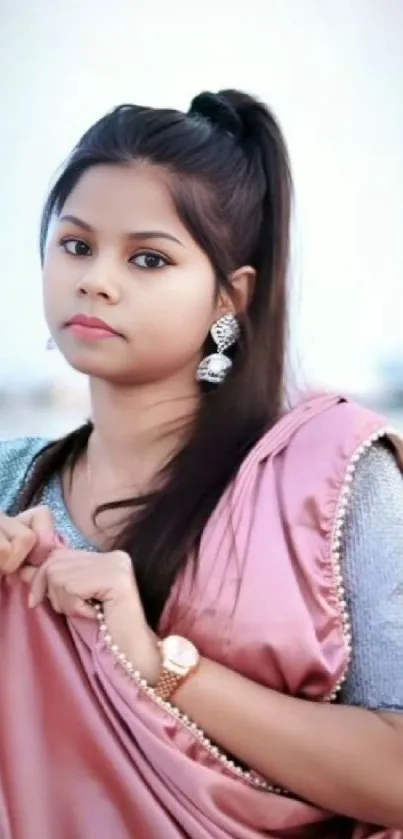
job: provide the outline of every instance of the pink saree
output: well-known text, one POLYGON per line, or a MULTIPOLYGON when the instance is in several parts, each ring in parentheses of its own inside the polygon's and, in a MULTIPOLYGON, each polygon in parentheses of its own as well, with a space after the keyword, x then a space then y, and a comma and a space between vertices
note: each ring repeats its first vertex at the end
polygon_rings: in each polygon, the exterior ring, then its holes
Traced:
MULTIPOLYGON (((245 839, 295 837, 401 839, 401 832, 355 825, 272 788, 271 779, 261 779, 223 755, 195 725, 166 704, 158 704, 152 694, 129 678, 108 648, 96 620, 64 620, 46 604, 28 611, 26 587, 15 577, 0 581, 0 839, 197 839, 245 839)), ((196 581, 186 572, 176 585, 161 621, 160 634, 174 631, 189 636, 204 654, 271 688, 316 701, 327 700, 338 692, 348 667, 351 647, 340 579, 339 547, 343 522, 343 502, 360 450, 385 432, 379 417, 333 397, 320 397, 295 410, 264 437, 246 459, 234 483, 225 494, 210 521, 202 540, 196 581), (321 455, 312 460, 312 441, 321 455)), ((41 563, 51 546, 44 544, 31 561, 41 563)))

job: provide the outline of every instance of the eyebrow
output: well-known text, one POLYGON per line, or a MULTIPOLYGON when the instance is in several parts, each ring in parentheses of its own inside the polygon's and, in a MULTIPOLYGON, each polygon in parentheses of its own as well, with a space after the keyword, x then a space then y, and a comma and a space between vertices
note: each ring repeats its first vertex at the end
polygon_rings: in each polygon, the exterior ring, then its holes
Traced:
MULTIPOLYGON (((143 231, 136 231, 127 233, 127 238, 133 240, 158 239, 166 239, 183 246, 182 242, 171 234, 158 230, 147 230, 143 231)), ((59 218, 59 222, 69 222, 90 233, 94 232, 94 228, 90 224, 71 214, 65 214, 59 218)))

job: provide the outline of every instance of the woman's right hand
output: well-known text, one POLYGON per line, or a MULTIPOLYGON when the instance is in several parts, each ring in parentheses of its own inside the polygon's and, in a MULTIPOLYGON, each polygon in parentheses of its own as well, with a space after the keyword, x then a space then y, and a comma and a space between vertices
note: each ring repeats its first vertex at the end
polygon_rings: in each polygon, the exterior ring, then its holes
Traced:
POLYGON ((41 538, 47 538, 54 533, 52 515, 49 509, 43 505, 26 510, 13 518, 0 512, 0 577, 14 573, 22 566, 41 538))

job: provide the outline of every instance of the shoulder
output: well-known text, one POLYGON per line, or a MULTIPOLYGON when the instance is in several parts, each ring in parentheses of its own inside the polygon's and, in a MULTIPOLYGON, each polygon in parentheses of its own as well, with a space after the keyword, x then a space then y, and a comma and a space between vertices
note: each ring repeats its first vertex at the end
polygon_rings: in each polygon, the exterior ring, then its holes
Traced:
POLYGON ((379 438, 388 433, 388 422, 383 416, 353 401, 335 396, 332 402, 330 397, 328 402, 323 398, 311 399, 302 410, 301 420, 297 425, 295 432, 290 439, 290 446, 301 446, 306 453, 309 449, 311 453, 315 451, 320 453, 336 449, 342 454, 349 454, 363 443, 370 446, 379 438))
POLYGON ((350 502, 347 512, 347 542, 349 547, 354 546, 354 551, 347 551, 347 559, 354 563, 358 560, 365 564, 368 551, 355 550, 364 540, 374 547, 381 540, 388 551, 393 545, 400 556, 403 533, 403 497, 402 462, 399 449, 386 437, 370 447, 357 462, 353 480, 351 484, 350 502), (399 525, 401 539, 396 543, 389 538, 391 527, 399 525))
MULTIPOLYGON (((344 524, 356 471, 362 459, 379 440, 390 438, 401 458, 403 451, 403 441, 389 430, 387 420, 376 413, 356 403, 339 396, 330 394, 311 398, 302 402, 279 421, 275 427, 265 434, 257 444, 251 456, 255 464, 266 464, 266 468, 260 469, 259 492, 263 499, 275 494, 282 509, 282 514, 288 522, 301 525, 326 537, 326 544, 321 553, 329 553, 329 540, 334 539, 335 528, 338 533, 344 524)), ((250 469, 244 469, 243 475, 250 474, 250 469)))
POLYGON ((351 577, 365 570, 369 572, 364 583, 371 585, 370 567, 373 563, 373 570, 379 578, 375 583, 375 590, 380 580, 396 565, 402 569, 403 519, 403 484, 402 461, 399 449, 392 445, 392 441, 385 438, 372 446, 361 458, 357 464, 351 487, 350 501, 346 515, 345 563, 351 577))
POLYGON ((285 459, 292 471, 297 464, 300 472, 321 483, 325 481, 336 490, 340 483, 348 482, 353 478, 356 468, 363 456, 377 441, 389 436, 388 421, 381 415, 352 401, 341 399, 317 411, 316 400, 310 405, 305 420, 299 423, 286 448, 285 459))
POLYGON ((390 431, 390 440, 387 431, 384 438, 379 440, 367 450, 357 466, 355 483, 357 490, 361 489, 372 495, 383 496, 388 495, 385 491, 390 480, 401 482, 402 473, 396 449, 396 441, 393 433, 390 431))
MULTIPOLYGON (((357 465, 351 487, 351 497, 348 512, 348 541, 356 547, 365 539, 369 544, 374 545, 383 540, 389 550, 392 546, 401 555, 402 537, 397 544, 389 538, 391 526, 398 525, 403 538, 403 483, 402 464, 399 451, 387 437, 370 447, 360 459, 357 465)), ((364 563, 366 562, 366 552, 354 551, 350 554, 354 561, 358 559, 364 563)))
POLYGON ((346 522, 345 538, 341 555, 353 640, 352 661, 343 696, 345 702, 370 708, 403 711, 403 701, 403 484, 401 467, 391 446, 383 442, 371 447, 358 463, 352 486, 351 501, 346 522))
POLYGON ((33 463, 35 458, 43 448, 50 442, 44 438, 32 437, 19 438, 4 440, 0 440, 0 509, 5 512, 9 512, 13 507, 23 486, 27 475, 33 463))
POLYGON ((39 437, 21 437, 3 440, 0 440, 0 473, 11 465, 18 466, 22 469, 26 469, 38 453, 50 442, 48 439, 39 437))
POLYGON ((344 479, 346 469, 354 470, 354 465, 372 445, 384 437, 390 437, 398 450, 402 448, 402 441, 388 426, 388 421, 381 415, 357 403, 336 394, 324 394, 301 400, 299 404, 280 419, 274 428, 265 433, 255 447, 254 456, 261 460, 278 454, 286 471, 293 472, 297 470, 308 478, 316 476, 319 481, 325 479, 329 472, 334 474, 334 478, 344 479))

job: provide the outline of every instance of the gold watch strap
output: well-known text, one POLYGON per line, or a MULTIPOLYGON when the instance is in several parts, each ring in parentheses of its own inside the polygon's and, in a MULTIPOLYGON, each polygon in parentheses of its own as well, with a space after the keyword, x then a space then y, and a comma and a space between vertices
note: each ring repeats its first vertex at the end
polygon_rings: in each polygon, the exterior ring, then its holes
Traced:
POLYGON ((183 675, 176 674, 163 666, 154 689, 156 694, 164 701, 169 701, 184 679, 183 675))

